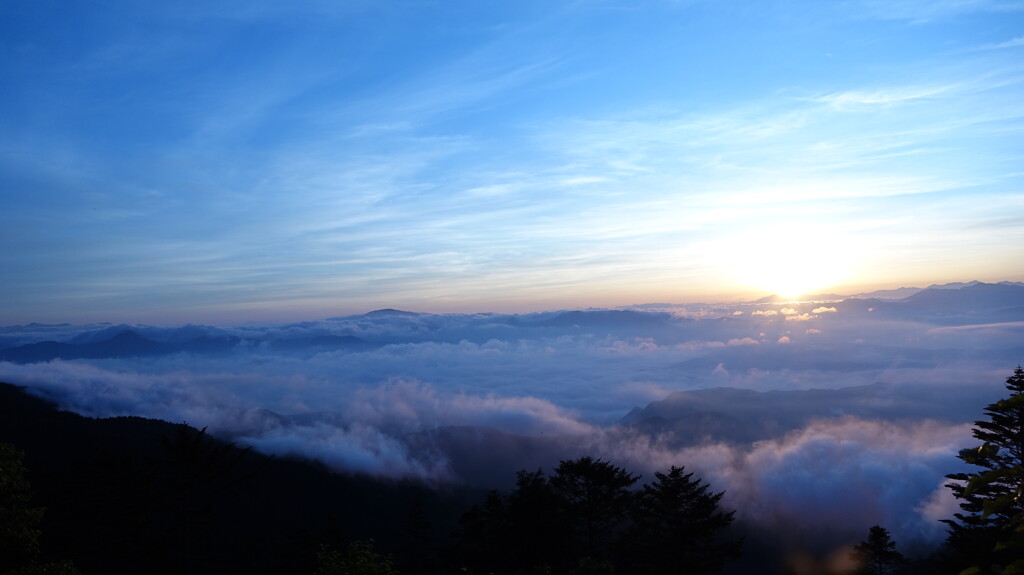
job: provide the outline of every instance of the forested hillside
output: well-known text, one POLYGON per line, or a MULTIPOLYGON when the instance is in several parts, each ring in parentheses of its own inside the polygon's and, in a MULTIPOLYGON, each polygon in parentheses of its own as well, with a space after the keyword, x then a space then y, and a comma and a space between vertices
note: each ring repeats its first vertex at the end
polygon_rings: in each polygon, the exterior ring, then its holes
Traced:
MULTIPOLYGON (((32 505, 43 508, 41 551, 50 558, 69 559, 85 574, 152 573, 313 573, 320 545, 342 546, 352 541, 376 538, 381 549, 406 562, 429 565, 419 552, 445 548, 460 512, 481 496, 470 490, 433 489, 413 482, 384 481, 334 473, 313 462, 273 458, 235 447, 187 425, 133 417, 93 419, 62 411, 5 383, 0 386, 0 441, 21 450, 33 494, 32 505)), ((411 563, 402 572, 417 572, 411 563)))

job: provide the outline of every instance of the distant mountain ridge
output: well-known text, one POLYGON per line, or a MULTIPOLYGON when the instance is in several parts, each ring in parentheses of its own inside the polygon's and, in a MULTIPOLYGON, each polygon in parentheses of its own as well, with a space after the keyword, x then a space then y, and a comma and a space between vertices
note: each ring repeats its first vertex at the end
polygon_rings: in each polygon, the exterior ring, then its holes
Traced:
MULTIPOLYGON (((64 342, 50 341, 24 344, 0 350, 0 360, 15 363, 34 363, 60 359, 65 360, 140 357, 186 353, 209 355, 230 353, 239 346, 249 341, 237 336, 225 334, 202 335, 181 341, 158 341, 148 338, 129 328, 119 331, 113 330, 105 334, 103 339, 87 338, 85 342, 71 341, 64 342)), ((270 349, 285 352, 303 352, 309 354, 339 350, 356 351, 376 348, 380 345, 349 335, 322 335, 313 337, 279 338, 262 341, 250 341, 253 345, 266 345, 270 349)))
POLYGON ((972 282, 961 287, 950 288, 943 286, 927 288, 902 299, 894 300, 851 298, 835 304, 840 311, 848 313, 870 313, 883 314, 891 317, 926 322, 941 325, 996 323, 1024 321, 1024 285, 1013 282, 1001 282, 995 284, 972 282))
POLYGON ((425 314, 391 308, 383 308, 360 314, 349 316, 339 316, 326 318, 327 321, 336 321, 350 319, 357 317, 370 318, 393 317, 419 317, 425 314))
MULTIPOLYGON (((892 289, 886 289, 850 294, 825 293, 801 295, 798 299, 802 301, 837 301, 849 299, 871 299, 887 301, 895 301, 902 300, 922 292, 932 290, 958 290, 966 288, 972 288, 980 285, 1024 287, 1024 282, 1001 281, 996 283, 986 283, 975 280, 968 282, 954 282, 943 284, 933 284, 926 287, 903 287, 892 289)), ((758 304, 783 303, 793 300, 793 298, 786 298, 775 294, 771 294, 750 302, 758 304)))
MULTIPOLYGON (((556 332, 572 333, 587 332, 615 333, 619 337, 663 337, 670 340, 685 332, 683 325, 697 320, 651 309, 594 309, 515 314, 438 315, 385 308, 354 316, 330 318, 331 328, 314 325, 292 324, 259 331, 248 329, 225 329, 195 324, 168 329, 145 326, 94 324, 86 331, 57 330, 54 325, 9 326, 0 337, 0 362, 29 363, 62 360, 143 357, 182 353, 212 355, 251 351, 311 356, 323 353, 368 351, 390 344, 429 341, 456 343, 465 340, 480 343, 505 337, 509 328, 530 328, 533 337, 544 337, 556 332)), ((975 325, 1024 321, 1024 283, 1007 281, 992 283, 973 281, 918 288, 906 287, 862 294, 847 298, 834 294, 820 294, 795 303, 772 296, 742 305, 767 306, 786 303, 791 310, 783 309, 777 319, 812 319, 818 317, 817 306, 826 311, 862 316, 866 314, 943 325, 975 325)), ((762 314, 758 321, 770 321, 780 310, 756 310, 750 316, 762 314)), ((744 311, 733 308, 732 313, 743 315, 744 311)))
POLYGON ((984 309, 1024 305, 1024 286, 1007 282, 996 284, 989 284, 978 282, 974 282, 958 289, 940 288, 930 288, 909 296, 903 300, 916 306, 929 307, 954 306, 966 306, 976 309, 984 309))
POLYGON ((902 300, 927 290, 957 290, 982 285, 1012 286, 1024 288, 1024 282, 1017 282, 1003 281, 992 284, 988 284, 974 280, 969 282, 955 282, 944 284, 933 284, 925 288, 915 287, 904 287, 893 289, 880 290, 855 294, 847 296, 843 299, 868 299, 891 300, 902 300))
POLYGON ((749 303, 759 305, 782 304, 804 305, 814 302, 828 302, 829 306, 837 308, 840 312, 858 314, 873 313, 898 318, 948 325, 960 322, 967 324, 994 323, 1024 321, 1024 283, 1005 281, 994 283, 973 281, 934 285, 924 288, 908 287, 844 296, 833 294, 823 294, 803 296, 797 302, 771 295, 749 303))
POLYGON ((131 330, 127 330, 116 334, 103 341, 86 343, 72 343, 49 341, 27 344, 11 348, 0 350, 0 360, 21 363, 39 362, 54 359, 92 359, 108 357, 135 357, 162 354, 169 352, 169 346, 146 338, 131 330))

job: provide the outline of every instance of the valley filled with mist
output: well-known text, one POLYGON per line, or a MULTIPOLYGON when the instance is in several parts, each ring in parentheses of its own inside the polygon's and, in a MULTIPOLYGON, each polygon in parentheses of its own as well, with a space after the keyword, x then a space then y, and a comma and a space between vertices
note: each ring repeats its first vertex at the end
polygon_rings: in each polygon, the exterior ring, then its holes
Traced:
POLYGON ((653 304, 617 309, 595 309, 512 314, 434 314, 388 309, 312 322, 232 326, 57 325, 32 324, 0 328, 0 379, 75 413, 98 418, 137 416, 205 428, 210 435, 268 455, 312 460, 341 475, 413 482, 434 490, 510 489, 519 470, 554 469, 561 461, 588 456, 605 459, 645 478, 676 464, 696 473, 723 495, 722 507, 736 510, 737 525, 770 543, 776 555, 827 558, 859 541, 870 525, 884 525, 907 554, 927 555, 946 538, 944 520, 958 509, 943 476, 966 468, 955 454, 974 443, 970 431, 985 405, 1003 397, 1005 376, 1024 359, 1024 285, 971 283, 846 297, 825 295, 808 301, 765 300, 731 304, 653 304))

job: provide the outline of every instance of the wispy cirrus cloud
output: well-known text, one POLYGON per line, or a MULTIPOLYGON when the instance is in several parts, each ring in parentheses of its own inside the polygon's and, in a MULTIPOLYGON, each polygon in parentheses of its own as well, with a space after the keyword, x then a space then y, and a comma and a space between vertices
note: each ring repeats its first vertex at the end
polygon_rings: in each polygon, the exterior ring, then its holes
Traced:
POLYGON ((833 93, 810 98, 811 101, 825 103, 841 109, 853 106, 891 105, 902 104, 931 98, 942 95, 956 89, 956 86, 935 86, 933 87, 900 87, 887 90, 881 90, 868 92, 862 91, 849 91, 833 93))
POLYGON ((988 44, 974 48, 972 51, 979 51, 1000 50, 1024 46, 1024 36, 1015 38, 1002 42, 992 44, 988 44))
MULTIPOLYGON (((57 27, 23 39, 18 31, 37 29, 35 15, 10 8, 11 77, 22 78, 5 101, 16 127, 0 134, 0 170, 15 192, 4 223, 16 245, 1 263, 20 283, 2 293, 13 309, 49 310, 51 301, 68 302, 68 309, 115 310, 124 299, 145 304, 148 313, 184 299, 196 319, 218 306, 237 316, 286 304, 297 317, 316 317, 316 309, 414 306, 447 311, 487 302, 531 298, 564 308, 582 294, 592 306, 666 299, 673 286, 686 286, 693 297, 740 295, 745 289, 713 250, 746 229, 814 222, 865 239, 864 258, 879 262, 863 283, 907 260, 877 246, 907 245, 923 269, 970 268, 990 222, 1012 227, 1016 143, 1020 138, 1020 67, 1010 60, 1016 37, 982 53, 949 52, 929 29, 859 21, 878 34, 851 34, 844 26, 849 12, 884 11, 878 2, 810 7, 769 3, 745 10, 731 3, 647 3, 622 13, 583 3, 560 6, 529 4, 498 10, 382 2, 328 7, 153 7, 138 26, 104 10, 88 18, 110 18, 109 33, 69 50, 57 27), (938 267, 938 250, 925 240, 949 229, 953 264, 938 267), (48 48, 28 54, 12 47, 22 40, 48 48), (743 43, 730 35, 739 28, 753 32, 743 43), (439 19, 445 26, 421 26, 425 18, 439 19)), ((988 19, 1010 3, 905 3, 884 7, 898 14, 967 12, 988 19)), ((992 270, 1014 261, 1009 240, 987 260, 992 270)), ((957 45, 980 44, 966 32, 956 34, 957 45)))

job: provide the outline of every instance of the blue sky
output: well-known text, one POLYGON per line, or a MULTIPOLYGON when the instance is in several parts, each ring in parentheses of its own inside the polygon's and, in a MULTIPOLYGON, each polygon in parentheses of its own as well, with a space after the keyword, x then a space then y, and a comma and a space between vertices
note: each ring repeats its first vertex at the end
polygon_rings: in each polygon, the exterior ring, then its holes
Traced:
POLYGON ((982 0, 802 2, 655 1, 487 2, 59 2, 14 0, 0 4, 0 227, 1 323, 36 321, 235 321, 316 318, 389 306, 429 311, 516 311, 671 301, 725 300, 782 291, 851 291, 948 281, 1024 280, 1024 2, 982 0))

